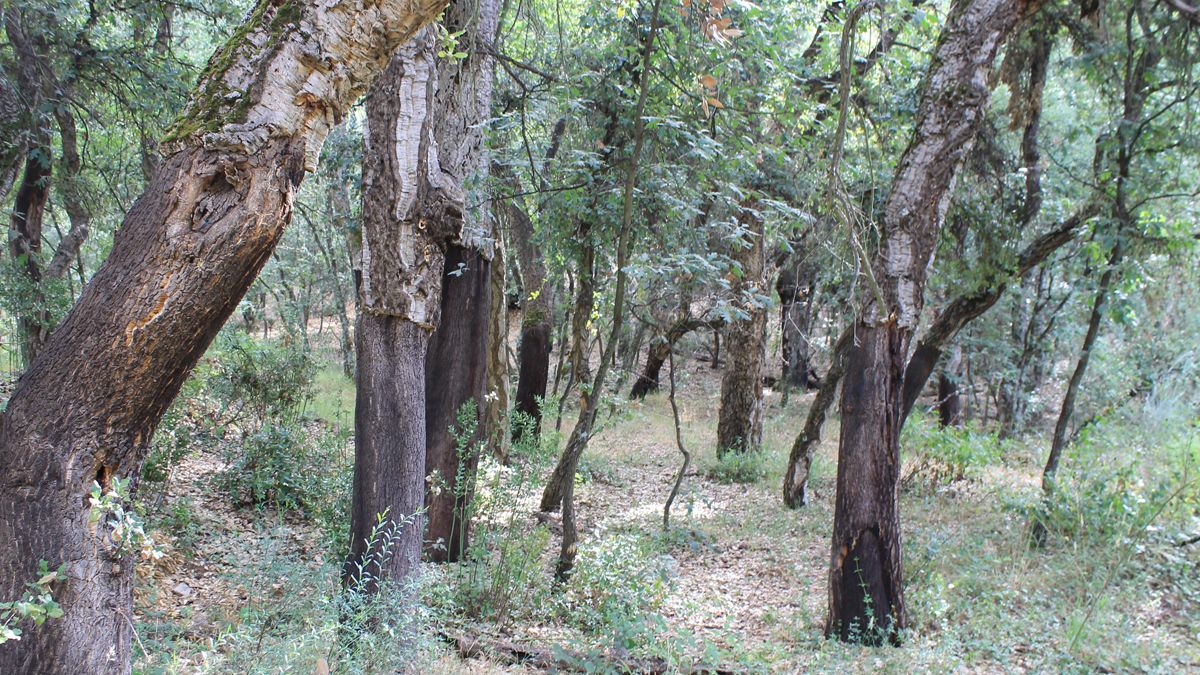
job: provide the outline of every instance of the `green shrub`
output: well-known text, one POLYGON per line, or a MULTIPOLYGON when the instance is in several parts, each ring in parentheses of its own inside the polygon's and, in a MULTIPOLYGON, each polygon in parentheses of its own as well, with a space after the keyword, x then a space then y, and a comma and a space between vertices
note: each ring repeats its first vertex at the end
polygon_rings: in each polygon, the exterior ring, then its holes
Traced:
POLYGON ((760 451, 741 452, 733 451, 727 451, 717 457, 716 461, 708 465, 706 473, 710 479, 723 484, 753 484, 767 477, 768 471, 765 455, 760 451))
POLYGON ((160 528, 175 538, 178 548, 188 552, 192 552, 192 546, 200 531, 200 527, 196 519, 194 511, 195 506, 190 498, 184 497, 172 501, 161 513, 153 523, 154 527, 160 528))
POLYGON ((211 389, 225 405, 227 416, 236 419, 248 414, 259 421, 296 419, 312 397, 316 368, 309 352, 293 341, 257 339, 242 332, 222 333, 217 346, 211 389))
POLYGON ((307 516, 332 519, 334 510, 343 508, 348 501, 350 459, 344 451, 344 436, 320 429, 315 431, 296 424, 269 422, 259 431, 248 436, 239 443, 228 443, 225 448, 227 467, 216 476, 217 485, 239 506, 255 506, 268 505, 280 511, 297 511, 307 516))
POLYGON ((941 428, 937 421, 915 410, 906 422, 901 434, 901 446, 911 464, 902 482, 909 485, 914 481, 922 481, 932 486, 976 478, 981 469, 999 461, 1006 446, 995 431, 981 431, 968 426, 941 428))
POLYGON ((28 589, 21 599, 8 602, 0 602, 0 646, 6 642, 20 640, 23 631, 16 625, 26 619, 33 621, 35 625, 40 626, 48 619, 54 619, 63 617, 63 610, 54 598, 51 585, 65 574, 66 566, 62 565, 55 570, 50 570, 46 560, 39 560, 38 580, 25 583, 28 589))
POLYGON ((463 561, 449 570, 448 590, 438 602, 443 613, 459 615, 472 619, 484 618, 502 627, 517 618, 543 616, 550 601, 550 573, 542 561, 551 541, 550 531, 543 527, 528 529, 528 502, 540 491, 542 475, 556 456, 560 438, 553 431, 539 435, 532 432, 532 419, 516 412, 513 423, 525 429, 509 452, 509 465, 502 465, 489 455, 482 454, 475 482, 476 488, 471 507, 474 531, 463 561))
POLYGON ((1010 501, 1008 506, 1024 515, 1030 522, 1041 523, 1048 535, 1065 540, 1090 540, 1109 543, 1126 539, 1151 524, 1169 528, 1185 525, 1200 512, 1200 445, 1193 430, 1186 428, 1173 434, 1154 437, 1138 426, 1095 426, 1066 451, 1052 490, 1046 496, 1039 491, 1035 496, 1010 501))
POLYGON ((581 544, 571 576, 558 599, 560 610, 567 620, 585 630, 610 634, 618 646, 629 648, 637 647, 653 629, 653 619, 668 593, 667 571, 650 548, 631 535, 620 534, 595 539, 581 544))

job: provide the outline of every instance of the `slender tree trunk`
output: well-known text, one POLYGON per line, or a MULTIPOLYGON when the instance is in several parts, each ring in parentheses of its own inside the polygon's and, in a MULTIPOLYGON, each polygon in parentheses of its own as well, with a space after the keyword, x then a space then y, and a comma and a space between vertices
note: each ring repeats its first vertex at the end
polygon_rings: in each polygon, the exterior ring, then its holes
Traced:
MULTIPOLYGON (((584 226, 586 237, 581 239, 580 271, 578 275, 578 287, 571 320, 572 344, 569 358, 571 373, 566 390, 570 392, 573 383, 586 385, 589 372, 587 355, 590 318, 594 304, 594 267, 595 245, 591 238, 590 226, 584 226)), ((543 492, 539 508, 544 512, 556 510, 563 504, 574 481, 575 467, 579 459, 573 456, 581 453, 586 446, 586 440, 576 438, 582 428, 590 429, 594 423, 595 415, 591 402, 594 397, 590 396, 585 386, 579 386, 580 396, 580 414, 567 446, 555 467, 543 492)), ((603 361, 599 367, 606 371, 607 367, 603 361)))
MULTIPOLYGON (((1088 366, 1099 333, 1110 291, 1123 255, 1123 247, 1119 242, 1114 248, 1108 261, 1108 266, 1102 275, 1095 295, 1087 329, 1079 356, 1066 388, 1055 427, 1050 450, 1042 475, 1042 490, 1047 496, 1052 492, 1062 453, 1069 440, 1069 431, 1079 389, 1088 366)), ((1044 540, 1046 532, 1043 524, 1037 520, 1034 527, 1034 541, 1040 544, 1044 540)))
POLYGON ((574 478, 579 460, 586 448, 591 436, 606 378, 618 341, 624 318, 625 295, 628 278, 626 271, 632 236, 633 223, 634 195, 639 164, 646 137, 644 116, 656 39, 658 34, 661 0, 655 0, 651 9, 649 30, 643 37, 638 100, 634 111, 633 148, 627 167, 622 198, 623 208, 617 246, 616 265, 616 279, 614 291, 611 334, 602 354, 590 391, 584 393, 579 417, 549 484, 543 494, 542 503, 543 511, 556 483, 562 491, 563 535, 556 570, 556 578, 566 581, 572 571, 577 550, 578 533, 574 504, 574 478))
MULTIPOLYGON (((521 332, 518 349, 518 382, 515 397, 515 411, 533 420, 533 433, 541 433, 541 403, 546 397, 552 344, 554 291, 541 255, 534 242, 533 223, 526 212, 510 200, 504 200, 503 205, 520 264, 523 291, 521 332)), ((516 424, 513 428, 514 440, 524 431, 522 426, 516 424)))
POLYGON ((783 488, 784 504, 790 508, 798 508, 808 503, 807 484, 813 451, 820 443, 823 426, 829 409, 834 401, 845 370, 845 357, 853 337, 852 330, 847 329, 842 333, 833 350, 830 366, 810 407, 803 429, 794 441, 785 473, 783 488))
POLYGON ((105 523, 90 523, 87 496, 94 481, 107 491, 115 478, 132 479, 139 474, 154 429, 196 363, 270 255, 288 219, 297 186, 315 162, 328 127, 340 119, 382 69, 393 50, 441 11, 442 4, 386 0, 372 3, 347 2, 336 6, 261 3, 247 20, 247 26, 220 53, 168 137, 167 157, 115 236, 111 253, 23 376, 0 418, 0 463, 6 467, 0 491, 0 597, 16 598, 35 577, 39 558, 68 568, 53 590, 66 615, 36 627, 28 625, 21 640, 0 646, 0 672, 129 673, 132 635, 133 556, 119 554, 105 535, 105 523))
POLYGON ((763 220, 755 210, 757 205, 753 201, 743 205, 739 217, 748 230, 749 240, 746 247, 735 251, 732 256, 741 267, 742 275, 734 290, 742 305, 740 309, 748 315, 746 319, 731 322, 727 330, 726 363, 722 378, 717 434, 717 452, 719 456, 727 452, 756 452, 761 450, 763 429, 763 374, 766 357, 766 329, 767 309, 761 300, 768 295, 763 220))
POLYGON ((630 400, 639 400, 659 389, 661 369, 673 350, 675 344, 687 334, 704 326, 717 326, 723 322, 684 317, 678 319, 661 334, 651 339, 645 364, 629 395, 630 400))
POLYGON ((902 378, 908 347, 922 310, 925 276, 958 172, 986 112, 989 99, 988 76, 995 54, 1026 8, 1026 3, 1012 0, 960 0, 953 5, 931 62, 912 140, 898 164, 881 225, 881 251, 872 265, 873 283, 862 283, 866 304, 856 322, 846 361, 831 558, 829 609, 826 632, 845 640, 898 642, 906 621, 902 580, 901 543, 897 497, 902 378))
POLYGON ((487 432, 488 450, 494 458, 504 464, 508 464, 509 446, 508 419, 509 397, 509 380, 507 304, 505 300, 507 261, 507 252, 498 239, 492 264, 489 282, 490 290, 490 305, 486 385, 487 391, 483 427, 487 432))

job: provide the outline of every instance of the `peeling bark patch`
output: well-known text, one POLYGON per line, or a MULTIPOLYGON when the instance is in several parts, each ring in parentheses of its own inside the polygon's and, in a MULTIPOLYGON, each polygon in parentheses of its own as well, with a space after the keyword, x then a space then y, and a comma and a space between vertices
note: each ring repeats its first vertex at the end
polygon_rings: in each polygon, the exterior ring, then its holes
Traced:
POLYGON ((137 332, 143 329, 162 315, 171 296, 170 285, 173 274, 169 273, 162 278, 157 296, 150 309, 142 318, 134 320, 126 326, 125 335, 125 346, 130 347, 137 332))

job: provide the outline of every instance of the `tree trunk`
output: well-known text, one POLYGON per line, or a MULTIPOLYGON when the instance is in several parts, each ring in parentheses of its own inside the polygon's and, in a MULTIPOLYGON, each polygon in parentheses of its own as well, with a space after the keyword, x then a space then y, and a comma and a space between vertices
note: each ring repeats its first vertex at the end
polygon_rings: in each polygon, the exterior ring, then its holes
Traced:
POLYGON ((661 369, 678 341, 687 334, 704 326, 720 326, 722 321, 708 321, 685 316, 677 320, 664 332, 651 339, 645 364, 629 395, 630 400, 639 400, 659 389, 661 369))
POLYGON ((810 342, 812 315, 811 298, 815 285, 817 269, 802 258, 803 254, 798 251, 791 255, 781 268, 775 285, 780 301, 781 334, 783 365, 780 381, 784 391, 794 388, 804 389, 820 387, 820 381, 810 363, 810 342))
POLYGON ((22 361, 28 366, 42 349, 50 333, 49 318, 45 308, 45 298, 41 290, 42 274, 40 258, 44 217, 48 199, 51 170, 49 145, 39 145, 30 150, 27 156, 22 180, 16 192, 10 219, 8 242, 15 272, 21 275, 22 292, 18 301, 21 308, 17 321, 22 361))
POLYGON ((359 314, 355 333, 358 359, 355 416, 355 459, 352 496, 350 552, 343 569, 343 578, 362 592, 373 593, 381 580, 402 581, 416 573, 421 560, 426 467, 425 445, 424 356, 430 337, 429 329, 404 317, 365 311, 359 314))
POLYGON ((820 442, 822 430, 828 411, 834 401, 840 383, 845 370, 845 360, 853 335, 852 330, 848 329, 842 333, 834 348, 829 368, 807 414, 804 428, 793 443, 784 477, 783 492, 784 504, 790 508, 798 508, 808 503, 807 484, 813 451, 820 442))
MULTIPOLYGON (((642 38, 643 44, 638 97, 634 112, 633 149, 628 163, 622 195, 623 208, 616 253, 616 280, 614 289, 611 332, 590 388, 586 390, 581 387, 583 398, 579 417, 550 482, 543 494, 541 503, 544 511, 556 485, 561 491, 563 534, 556 569, 556 578, 566 581, 572 571, 577 551, 578 533, 574 505, 574 478, 579 461, 590 440, 606 378, 619 338, 624 319, 624 307, 628 276, 626 271, 632 238, 634 199, 638 168, 646 136, 644 113, 649 90, 650 72, 659 26, 659 14, 662 0, 654 0, 649 19, 649 29, 642 38)), ((594 245, 586 248, 594 253, 594 245)))
POLYGON ((1068 442, 1068 433, 1080 385, 1089 363, 1091 354, 1097 340, 1109 293, 1114 281, 1117 268, 1122 258, 1122 247, 1119 242, 1111 253, 1106 270, 1102 275, 1095 295, 1087 329, 1080 354, 1068 383, 1055 427, 1050 450, 1043 473, 1042 482, 1043 491, 1048 494, 1052 490, 1062 451, 1068 442))
MULTIPOLYGON (((487 385, 491 301, 503 303, 503 298, 491 298, 491 269, 494 246, 490 212, 482 205, 465 210, 461 232, 447 250, 446 273, 442 281, 442 320, 432 336, 426 363, 426 397, 427 471, 438 471, 447 486, 439 493, 431 490, 426 499, 428 510, 427 553, 433 561, 458 561, 465 551, 468 541, 471 499, 480 443, 492 432, 483 426, 487 385), (457 425, 457 416, 466 404, 474 405, 476 430, 467 447, 460 448, 449 428, 457 425)), ((468 56, 438 58, 438 84, 432 121, 440 165, 461 195, 469 184, 481 183, 489 168, 483 141, 492 105, 493 61, 489 47, 494 41, 499 11, 499 0, 460 1, 451 3, 442 22, 447 31, 460 34, 459 45, 468 56)), ((472 198, 471 202, 486 205, 486 200, 472 198)))
POLYGON ((488 450, 495 459, 505 465, 509 463, 509 427, 508 420, 509 398, 508 315, 505 298, 507 265, 507 250, 497 241, 489 280, 490 290, 490 305, 486 385, 487 389, 483 426, 487 434, 488 450))
MULTIPOLYGON (((588 388, 588 350, 591 316, 594 305, 594 271, 595 243, 591 240, 591 225, 585 221, 580 228, 582 249, 580 254, 577 292, 570 323, 572 338, 570 358, 570 376, 559 411, 561 416, 563 402, 574 384, 579 385, 580 399, 580 414, 566 446, 547 483, 538 508, 544 512, 556 510, 573 495, 568 493, 572 488, 578 458, 586 447, 586 435, 594 424, 595 414, 588 388)), ((599 370, 606 371, 607 365, 602 361, 599 370)), ((598 393, 595 389, 589 390, 598 393)))
POLYGON ((154 429, 196 363, 270 255, 290 215, 296 188, 316 159, 328 128, 339 120, 384 66, 393 49, 441 11, 442 4, 388 1, 327 5, 261 3, 246 21, 247 26, 218 53, 169 137, 167 157, 115 236, 110 255, 23 376, 0 419, 0 463, 6 467, 0 491, 0 540, 7 544, 0 556, 0 598, 17 598, 35 576, 39 558, 68 569, 54 590, 66 616, 26 630, 20 641, 0 647, 0 672, 128 673, 131 665, 133 559, 116 553, 102 535, 104 524, 90 524, 87 496, 94 481, 108 491, 114 478, 132 479, 139 474, 154 429))
POLYGON ((931 62, 912 140, 898 164, 881 222, 881 249, 872 265, 873 283, 862 282, 865 305, 856 323, 846 362, 831 559, 829 613, 825 632, 845 640, 898 643, 906 618, 902 584, 901 545, 897 499, 901 389, 904 360, 922 308, 925 277, 958 172, 986 112, 989 97, 988 74, 998 48, 1027 7, 1025 2, 1009 0, 962 0, 953 5, 931 62))
MULTIPOLYGON (((528 215, 511 200, 504 200, 503 205, 520 264, 523 291, 521 332, 518 348, 518 381, 515 399, 515 411, 532 420, 532 432, 541 433, 541 402, 545 399, 549 375, 549 367, 552 344, 554 293, 553 285, 549 280, 542 256, 534 242, 533 224, 528 215)), ((520 425, 513 425, 513 436, 516 440, 525 429, 520 425)))
MULTIPOLYGON (((933 371, 945 346, 968 323, 982 315, 996 303, 1009 286, 1006 281, 986 280, 974 289, 952 300, 940 313, 918 343, 905 369, 903 398, 902 419, 906 419, 933 371)), ((1024 275, 1077 236, 1087 222, 1099 212, 1098 203, 1094 202, 1085 206, 1054 229, 1038 237, 1021 251, 1015 265, 1000 272, 1000 279, 1013 275, 1024 275)))
POLYGON ((669 338, 669 332, 654 336, 650 341, 645 364, 637 380, 631 389, 629 396, 630 400, 642 400, 649 394, 657 391, 660 386, 660 376, 661 370, 674 346, 673 342, 669 338))
MULTIPOLYGON (((938 403, 939 423, 942 428, 953 427, 961 427, 963 420, 963 407, 962 398, 959 392, 959 372, 962 358, 961 348, 956 346, 943 370, 939 373, 938 386, 938 403)), ((906 419, 902 410, 901 427, 906 419)))
POLYGON ((458 245, 451 245, 447 252, 442 291, 443 318, 430 342, 425 370, 426 396, 427 473, 437 472, 444 485, 439 491, 431 490, 426 501, 428 509, 427 556, 435 562, 454 562, 462 557, 468 542, 471 498, 480 442, 488 437, 482 425, 487 376, 491 292, 491 261, 458 245), (471 405, 475 431, 461 448, 450 428, 463 432, 458 418, 465 405, 471 405), (466 264, 460 276, 452 274, 460 263, 466 264))
POLYGON ((717 434, 717 452, 719 457, 727 452, 756 452, 761 450, 763 427, 763 373, 766 357, 766 329, 767 309, 762 300, 768 295, 763 220, 755 211, 757 204, 743 204, 739 217, 748 230, 749 242, 731 255, 741 268, 742 275, 733 290, 748 318, 731 322, 727 329, 726 344, 726 364, 723 372, 717 434))

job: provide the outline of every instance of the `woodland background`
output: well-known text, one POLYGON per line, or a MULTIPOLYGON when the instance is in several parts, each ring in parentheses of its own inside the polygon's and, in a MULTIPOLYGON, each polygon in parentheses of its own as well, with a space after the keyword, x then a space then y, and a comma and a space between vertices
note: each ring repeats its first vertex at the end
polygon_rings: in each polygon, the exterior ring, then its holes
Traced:
MULTIPOLYGON (((229 296, 229 318, 177 329, 214 333, 196 367, 165 368, 151 345, 156 324, 92 352, 66 340, 124 305, 108 304, 51 337, 118 243, 139 194, 167 193, 160 180, 205 132, 205 115, 237 108, 240 94, 212 86, 242 53, 296 33, 285 24, 316 2, 6 1, 0 55, 0 187, 11 226, 0 276, 0 366, 5 394, 56 388, 66 414, 38 399, 5 415, 0 489, 24 490, 40 456, 13 430, 40 410, 64 430, 112 425, 158 368, 180 393, 156 392, 129 454, 89 467, 71 495, 72 518, 89 522, 134 604, 113 632, 127 662, 80 660, 119 672, 445 672, 1114 671, 1179 672, 1200 667, 1200 296, 1197 88, 1200 11, 1179 0, 888 2, 457 0, 403 45, 365 100, 347 106, 280 212, 291 219, 244 295, 229 296), (881 564, 837 563, 848 513, 873 498, 881 564), (896 231, 923 238, 932 262, 889 258, 896 231), (927 226, 897 225, 897 194, 919 193, 927 226), (880 366, 865 346, 890 325, 893 361, 880 366), (958 57, 987 75, 939 85, 958 57), (940 133, 950 139, 934 157, 905 151, 940 133), (913 278, 918 293, 911 326, 903 288, 913 278)), ((0 655, 48 672, 66 668, 73 601, 74 557, 33 551, 15 496, 4 506, 0 655)), ((214 284, 181 295, 196 306, 241 289, 214 284)), ((233 209, 215 198, 196 207, 193 224, 233 209)))

